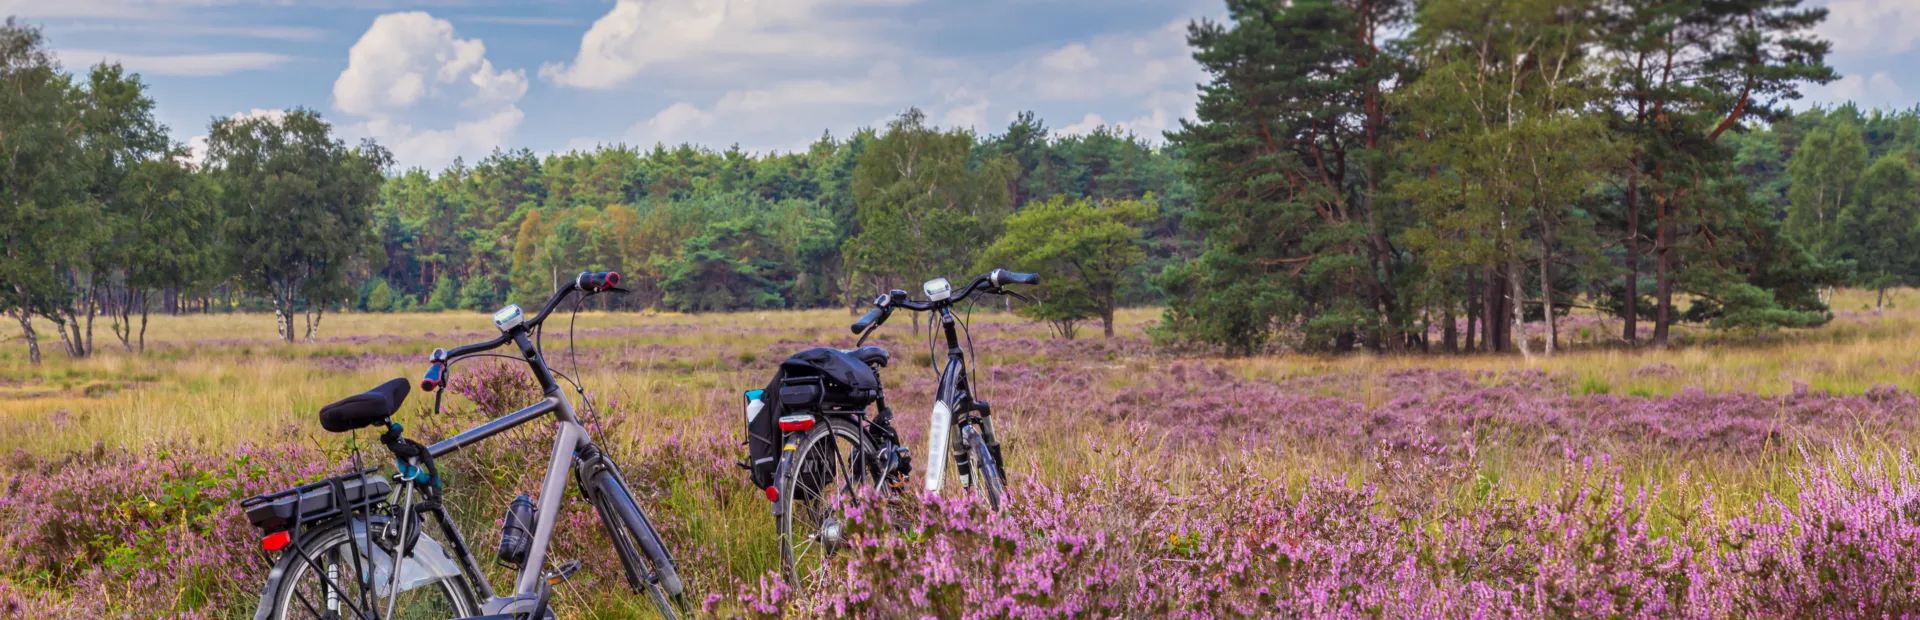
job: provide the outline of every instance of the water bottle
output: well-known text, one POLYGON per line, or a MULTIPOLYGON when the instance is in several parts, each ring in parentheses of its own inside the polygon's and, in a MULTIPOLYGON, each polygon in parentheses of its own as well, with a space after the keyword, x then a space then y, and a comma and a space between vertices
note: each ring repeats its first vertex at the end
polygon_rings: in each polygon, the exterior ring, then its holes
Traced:
POLYGON ((745 409, 745 421, 748 428, 750 428, 757 417, 763 409, 765 405, 763 398, 764 390, 752 390, 744 392, 744 396, 747 401, 745 409))
POLYGON ((535 515, 535 507, 529 496, 522 494, 512 500, 505 515, 498 552, 499 561, 517 568, 524 565, 532 543, 535 515))

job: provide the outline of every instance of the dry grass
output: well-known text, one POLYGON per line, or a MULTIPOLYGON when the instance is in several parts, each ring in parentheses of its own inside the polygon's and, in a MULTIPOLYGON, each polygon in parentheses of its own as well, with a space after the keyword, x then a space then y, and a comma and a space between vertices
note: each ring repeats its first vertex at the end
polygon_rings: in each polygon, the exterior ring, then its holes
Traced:
MULTIPOLYGON (((15 324, 0 325, 0 452, 60 453, 92 447, 197 444, 216 451, 264 437, 292 437, 323 446, 342 440, 319 430, 313 414, 324 404, 398 376, 419 377, 429 350, 483 340, 495 333, 482 313, 329 316, 319 343, 278 343, 270 315, 154 317, 145 353, 129 353, 105 339, 92 359, 69 360, 51 343, 43 366, 27 366, 15 324)), ((1874 313, 1857 309, 1871 294, 1842 292, 1842 316, 1822 329, 1758 334, 1684 333, 1689 344, 1664 350, 1583 346, 1550 358, 1509 355, 1291 355, 1193 360, 1135 346, 1132 353, 1085 354, 1041 346, 1048 329, 1007 315, 975 314, 974 330, 998 344, 981 349, 980 369, 1023 364, 1052 369, 1092 368, 1106 395, 1176 365, 1222 367, 1245 378, 1271 382, 1332 374, 1359 380, 1326 383, 1336 396, 1375 407, 1399 397, 1386 379, 1392 373, 1438 368, 1465 371, 1490 384, 1520 372, 1545 371, 1575 394, 1666 395, 1686 389, 1774 394, 1805 388, 1855 395, 1878 383, 1920 388, 1911 375, 1920 365, 1920 305, 1874 313)), ((740 390, 763 385, 779 357, 812 345, 851 346, 846 311, 818 310, 705 315, 585 313, 578 318, 581 380, 601 402, 617 399, 636 421, 619 436, 599 438, 620 453, 636 454, 678 437, 736 436, 734 417, 740 390)), ((1225 463, 1244 463, 1297 489, 1313 476, 1372 482, 1374 456, 1341 441, 1304 441, 1249 449, 1225 439, 1218 446, 1175 444, 1166 429, 1023 411, 1022 390, 1049 389, 1044 380, 991 392, 1016 470, 1054 484, 1085 476, 1114 479, 1150 460, 1175 488, 1195 486, 1225 463)), ((1777 446, 1748 453, 1713 451, 1680 454, 1644 453, 1617 462, 1627 483, 1663 486, 1657 502, 1677 516, 1707 496, 1731 515, 1763 495, 1786 496, 1796 490, 1789 474, 1807 458, 1796 449, 1777 446)), ((671 510, 732 577, 749 580, 776 566, 765 505, 743 481, 696 476, 672 481, 671 510)), ((1479 487, 1493 485, 1531 495, 1564 482, 1534 451, 1493 442, 1481 445, 1475 480, 1447 490, 1458 503, 1475 502, 1479 487)), ((911 442, 924 424, 923 395, 931 391, 924 330, 916 338, 902 315, 885 332, 897 363, 884 374, 911 442)), ((509 480, 461 509, 471 537, 487 527, 514 484, 509 480)), ((1874 455, 1909 449, 1915 438, 1860 431, 1850 434, 1854 446, 1874 455)), ((552 319, 546 343, 550 364, 570 374, 565 315, 552 319)), ((1120 332, 1136 342, 1157 309, 1122 311, 1120 332)), ((432 404, 417 393, 399 419, 412 425, 432 404)), ((1920 299, 1903 290, 1894 302, 1920 299)))

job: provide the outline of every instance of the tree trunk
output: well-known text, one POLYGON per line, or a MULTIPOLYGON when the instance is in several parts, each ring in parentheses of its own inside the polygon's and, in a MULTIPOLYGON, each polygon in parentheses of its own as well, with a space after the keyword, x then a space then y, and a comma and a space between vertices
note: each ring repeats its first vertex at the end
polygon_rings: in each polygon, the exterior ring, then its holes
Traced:
POLYGON ((1667 345, 1671 318, 1672 269, 1671 260, 1671 229, 1666 200, 1659 200, 1659 220, 1655 243, 1656 261, 1656 288, 1657 304, 1656 323, 1653 335, 1653 341, 1656 346, 1663 347, 1667 345))
POLYGON ((324 304, 310 303, 310 310, 305 314, 306 322, 305 341, 312 342, 317 339, 324 314, 324 304))
POLYGON ((291 295, 275 288, 272 295, 277 331, 279 336, 283 342, 293 342, 296 337, 291 323, 291 295))
POLYGON ((1466 331, 1462 350, 1466 353, 1476 352, 1476 334, 1478 334, 1480 313, 1475 310, 1479 300, 1480 284, 1474 274, 1468 273, 1468 293, 1463 302, 1462 309, 1467 318, 1466 331))
POLYGON ((1886 288, 1883 286, 1878 289, 1876 303, 1875 307, 1877 311, 1883 309, 1886 288))
POLYGON ((38 366, 41 362, 42 357, 37 335, 32 322, 32 314, 23 308, 17 311, 16 317, 22 328, 23 336, 28 348, 30 364, 38 366))
POLYGON ((94 350, 93 344, 94 340, 94 322, 99 304, 97 298, 99 286, 90 286, 87 293, 83 298, 83 304, 86 311, 85 328, 83 344, 83 356, 88 355, 94 350))
POLYGON ((1112 303, 1107 303, 1102 310, 1102 317, 1104 328, 1104 337, 1111 340, 1115 334, 1115 309, 1112 303))
POLYGON ((1508 283, 1511 297, 1509 301, 1514 341, 1519 350, 1528 361, 1533 360, 1524 323, 1524 309, 1522 284, 1524 269, 1516 245, 1509 258, 1508 283))
POLYGON ((1627 219, 1626 258, 1627 274, 1625 284, 1625 300, 1623 316, 1623 340, 1630 345, 1637 344, 1638 259, 1640 254, 1639 233, 1639 221, 1637 209, 1639 172, 1637 162, 1629 175, 1628 187, 1624 205, 1627 219))
POLYGON ((1483 289, 1483 299, 1485 306, 1485 315, 1482 320, 1483 329, 1482 348, 1489 353, 1498 353, 1506 351, 1511 345, 1510 336, 1510 327, 1506 318, 1504 318, 1507 300, 1507 278, 1499 266, 1489 265, 1487 268, 1486 285, 1483 289))
POLYGON ((1458 352, 1457 329, 1451 301, 1445 305, 1442 318, 1443 324, 1443 351, 1450 354, 1458 352))
POLYGON ((141 299, 140 312, 140 326, 138 340, 138 350, 144 353, 144 338, 148 325, 149 308, 147 298, 143 295, 141 299))
POLYGON ((1550 229, 1543 223, 1541 240, 1541 261, 1540 270, 1543 313, 1546 326, 1546 339, 1544 347, 1544 355, 1549 358, 1553 356, 1557 337, 1557 328, 1553 308, 1553 299, 1550 275, 1551 255, 1550 229))

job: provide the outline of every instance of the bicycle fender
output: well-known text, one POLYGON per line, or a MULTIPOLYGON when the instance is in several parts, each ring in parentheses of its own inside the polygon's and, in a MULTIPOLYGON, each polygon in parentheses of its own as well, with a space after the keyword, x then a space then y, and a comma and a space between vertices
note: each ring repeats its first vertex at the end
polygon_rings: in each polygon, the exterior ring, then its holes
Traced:
MULTIPOLYGON (((773 489, 778 489, 781 484, 790 474, 793 459, 797 449, 797 442, 789 438, 784 445, 775 472, 773 489)), ((772 504, 771 513, 777 519, 784 514, 781 508, 782 504, 777 500, 777 496, 770 494, 769 498, 772 504)))

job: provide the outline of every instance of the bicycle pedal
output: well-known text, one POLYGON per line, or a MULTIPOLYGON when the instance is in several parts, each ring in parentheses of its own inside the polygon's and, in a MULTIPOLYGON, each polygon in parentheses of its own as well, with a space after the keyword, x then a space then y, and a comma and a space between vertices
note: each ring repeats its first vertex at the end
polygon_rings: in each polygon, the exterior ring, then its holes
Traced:
POLYGON ((558 585, 579 573, 582 567, 578 560, 571 560, 560 565, 553 570, 547 571, 543 574, 547 583, 551 585, 558 585))

